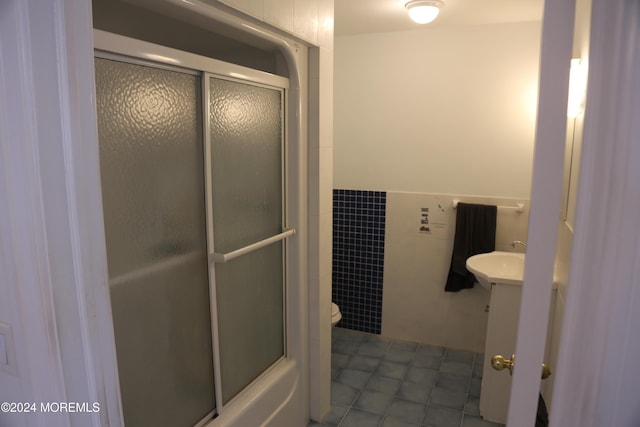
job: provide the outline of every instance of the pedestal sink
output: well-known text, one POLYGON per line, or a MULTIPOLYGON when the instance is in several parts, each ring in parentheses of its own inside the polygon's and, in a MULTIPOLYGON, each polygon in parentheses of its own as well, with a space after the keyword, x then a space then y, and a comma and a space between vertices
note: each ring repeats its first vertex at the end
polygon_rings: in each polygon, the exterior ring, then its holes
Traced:
MULTIPOLYGON (((505 424, 507 420, 508 407, 511 388, 511 377, 503 372, 499 372, 492 369, 491 360, 493 355, 500 354, 512 355, 515 351, 521 302, 525 260, 525 253, 495 251, 469 257, 466 262, 467 269, 473 273, 482 287, 490 291, 485 348, 485 353, 479 405, 479 412, 483 419, 500 424, 505 424)), ((554 284, 554 291, 552 295, 551 307, 555 307, 556 290, 554 284)), ((549 323, 553 321, 554 309, 549 312, 549 323)))
POLYGON ((525 254, 521 253, 497 251, 475 255, 467 259, 466 264, 467 269, 474 274, 479 284, 485 289, 490 290, 492 283, 499 283, 515 285, 521 285, 523 281, 525 258, 525 254))
POLYGON ((479 254, 468 258, 466 262, 467 269, 474 274, 479 284, 490 292, 489 313, 487 320, 487 332, 485 344, 485 354, 479 405, 479 413, 485 420, 501 424, 506 423, 511 385, 511 377, 491 369, 491 359, 494 354, 511 354, 515 352, 515 347, 525 262, 525 254, 521 253, 495 251, 488 253, 479 254))

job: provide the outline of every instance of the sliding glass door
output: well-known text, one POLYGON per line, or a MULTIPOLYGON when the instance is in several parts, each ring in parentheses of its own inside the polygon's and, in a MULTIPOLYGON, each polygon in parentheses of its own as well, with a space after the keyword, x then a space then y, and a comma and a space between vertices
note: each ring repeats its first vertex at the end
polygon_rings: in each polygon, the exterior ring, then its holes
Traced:
POLYGON ((286 239, 296 232, 286 227, 286 187, 284 105, 286 79, 272 75, 281 86, 230 77, 231 72, 212 74, 200 56, 193 70, 102 52, 95 60, 101 176, 111 301, 124 421, 127 427, 146 426, 188 427, 201 424, 223 412, 242 391, 285 356, 286 239))
POLYGON ((111 299, 123 411, 126 426, 191 426, 214 412, 214 390, 205 215, 204 160, 202 145, 202 116, 200 75, 98 58, 95 63, 102 189, 111 299))
POLYGON ((210 212, 212 217, 210 234, 215 252, 213 265, 217 304, 217 323, 222 405, 226 403, 284 354, 284 244, 277 236, 284 238, 287 234, 282 234, 284 226, 283 91, 267 87, 207 75, 205 92, 208 96, 208 139, 212 201, 210 212))

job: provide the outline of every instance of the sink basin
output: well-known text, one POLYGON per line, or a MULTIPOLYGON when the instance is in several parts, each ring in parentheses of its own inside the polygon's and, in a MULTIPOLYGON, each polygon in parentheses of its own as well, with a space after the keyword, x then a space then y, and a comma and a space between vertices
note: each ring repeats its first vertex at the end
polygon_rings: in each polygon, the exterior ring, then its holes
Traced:
POLYGON ((524 273, 525 258, 525 254, 521 253, 509 252, 496 251, 492 252, 475 255, 467 259, 466 264, 467 269, 473 273, 481 286, 488 290, 490 289, 492 283, 498 283, 514 285, 522 285, 524 273))

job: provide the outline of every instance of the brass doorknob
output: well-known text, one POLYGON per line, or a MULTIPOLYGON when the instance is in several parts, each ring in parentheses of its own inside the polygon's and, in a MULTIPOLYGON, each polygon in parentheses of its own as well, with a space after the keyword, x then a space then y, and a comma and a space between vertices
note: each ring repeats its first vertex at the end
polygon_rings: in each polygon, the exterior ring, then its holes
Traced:
POLYGON ((543 363, 542 366, 542 373, 541 377, 543 380, 547 378, 551 375, 551 371, 549 367, 546 363, 543 363))
MULTIPOLYGON (((515 354, 512 354, 511 359, 507 359, 501 355, 494 355, 491 360, 491 365, 495 370, 500 371, 507 369, 512 376, 515 363, 515 354)), ((547 364, 543 363, 541 373, 541 377, 543 380, 547 378, 551 375, 551 370, 547 364)))
POLYGON ((491 364, 493 368, 498 371, 501 371, 505 369, 508 369, 510 375, 512 375, 515 362, 515 354, 512 354, 511 359, 507 359, 501 355, 494 355, 491 360, 491 364))

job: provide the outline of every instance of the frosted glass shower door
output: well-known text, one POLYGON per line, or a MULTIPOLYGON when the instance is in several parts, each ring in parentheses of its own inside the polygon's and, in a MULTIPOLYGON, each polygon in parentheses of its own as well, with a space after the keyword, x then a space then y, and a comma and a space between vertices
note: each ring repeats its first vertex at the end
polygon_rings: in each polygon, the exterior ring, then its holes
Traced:
POLYGON ((192 426, 213 414, 215 403, 209 286, 206 237, 201 75, 96 58, 96 84, 102 189, 111 300, 124 419, 127 427, 165 426, 169 427, 192 426))
POLYGON ((209 177, 212 196, 210 237, 215 254, 213 267, 217 306, 217 335, 216 344, 219 352, 221 404, 225 404, 285 354, 284 312, 285 246, 283 238, 293 233, 293 229, 283 233, 285 193, 284 184, 283 90, 228 79, 208 76, 205 91, 208 96, 208 144, 210 159, 209 177))

